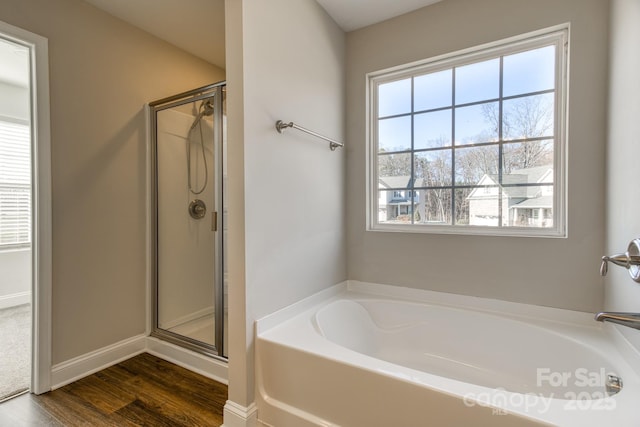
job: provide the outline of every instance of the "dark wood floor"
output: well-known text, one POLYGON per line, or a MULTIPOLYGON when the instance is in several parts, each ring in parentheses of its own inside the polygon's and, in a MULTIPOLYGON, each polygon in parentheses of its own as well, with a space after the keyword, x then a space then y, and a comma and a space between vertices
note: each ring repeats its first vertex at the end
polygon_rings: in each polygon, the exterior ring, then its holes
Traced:
POLYGON ((0 426, 155 426, 221 426, 223 407, 227 399, 227 386, 150 355, 144 353, 135 357, 56 390, 39 396, 26 394, 0 404, 0 426))

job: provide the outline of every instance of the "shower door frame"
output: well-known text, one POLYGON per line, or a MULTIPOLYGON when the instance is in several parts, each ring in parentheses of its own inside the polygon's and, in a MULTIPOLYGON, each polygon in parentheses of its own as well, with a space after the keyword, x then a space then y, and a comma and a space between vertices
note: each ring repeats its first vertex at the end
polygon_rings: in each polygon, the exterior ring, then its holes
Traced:
POLYGON ((149 103, 149 130, 151 138, 149 146, 150 158, 150 248, 149 270, 151 287, 151 321, 150 336, 166 341, 195 352, 226 361, 224 354, 224 261, 223 240, 224 231, 223 176, 223 100, 226 81, 219 82, 155 101, 149 103), (214 127, 214 198, 215 202, 214 211, 218 213, 214 241, 214 254, 213 258, 214 266, 214 293, 215 345, 210 344, 182 335, 158 327, 158 175, 157 136, 157 113, 177 106, 207 99, 213 97, 214 103, 214 123, 220 125, 214 127))

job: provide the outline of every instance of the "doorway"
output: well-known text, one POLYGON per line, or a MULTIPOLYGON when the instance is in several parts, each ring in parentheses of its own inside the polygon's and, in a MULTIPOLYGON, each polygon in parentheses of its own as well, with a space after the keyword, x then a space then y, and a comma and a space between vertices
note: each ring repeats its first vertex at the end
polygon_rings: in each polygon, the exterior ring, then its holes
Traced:
POLYGON ((0 125, 0 401, 31 391, 38 394, 50 390, 51 350, 51 195, 48 65, 48 44, 45 38, 0 21, 0 125))
POLYGON ((0 70, 0 272, 0 347, 4 350, 0 361, 0 401, 16 396, 30 389, 31 377, 31 275, 31 169, 30 92, 29 47, 0 37, 0 61, 3 65, 0 70))

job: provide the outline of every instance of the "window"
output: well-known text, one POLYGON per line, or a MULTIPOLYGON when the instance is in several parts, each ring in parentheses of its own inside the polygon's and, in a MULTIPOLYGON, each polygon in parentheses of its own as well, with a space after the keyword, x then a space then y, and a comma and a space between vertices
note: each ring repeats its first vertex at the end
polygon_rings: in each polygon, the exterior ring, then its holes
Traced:
POLYGON ((30 133, 29 126, 25 124, 12 122, 0 119, 0 250, 15 247, 29 246, 31 241, 30 230, 31 215, 30 148, 30 133))
POLYGON ((369 121, 371 130, 368 145, 369 155, 368 228, 374 230, 476 234, 545 236, 558 237, 565 236, 565 190, 564 186, 566 75, 568 28, 564 27, 530 34, 420 63, 369 74, 369 121), (400 191, 410 194, 399 209, 396 194, 400 191), (545 212, 543 221, 539 212, 545 212))

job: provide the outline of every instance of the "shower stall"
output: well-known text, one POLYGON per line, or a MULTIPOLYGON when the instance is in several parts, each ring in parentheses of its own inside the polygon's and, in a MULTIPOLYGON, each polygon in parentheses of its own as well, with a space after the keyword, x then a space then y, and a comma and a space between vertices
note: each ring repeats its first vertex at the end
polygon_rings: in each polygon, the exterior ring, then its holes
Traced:
POLYGON ((152 336, 209 356, 225 358, 226 314, 225 246, 226 208, 224 188, 226 172, 226 84, 221 82, 149 103, 149 113, 151 137, 151 189, 152 307, 153 311, 152 336))

